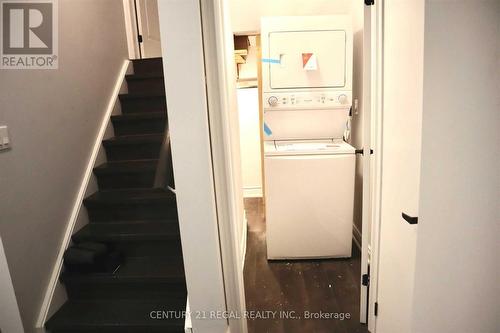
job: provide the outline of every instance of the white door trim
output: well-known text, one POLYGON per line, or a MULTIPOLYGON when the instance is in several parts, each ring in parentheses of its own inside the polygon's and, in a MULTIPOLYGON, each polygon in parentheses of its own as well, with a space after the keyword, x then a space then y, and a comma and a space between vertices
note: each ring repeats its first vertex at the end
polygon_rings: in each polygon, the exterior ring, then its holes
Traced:
POLYGON ((376 332, 375 304, 378 298, 379 255, 380 243, 381 203, 382 175, 382 158, 383 104, 383 52, 384 42, 383 38, 384 16, 384 0, 379 0, 373 5, 371 19, 371 70, 371 101, 370 105, 371 111, 371 141, 374 152, 371 165, 371 173, 373 176, 373 186, 371 202, 371 232, 370 247, 371 253, 370 270, 371 274, 370 279, 370 288, 368 310, 368 330, 373 333, 376 332))
MULTIPOLYGON (((230 25, 228 3, 224 0, 200 0, 203 29, 207 90, 210 130, 212 145, 212 158, 219 229, 227 309, 232 314, 243 314, 246 309, 243 276, 244 249, 240 245, 241 240, 238 236, 237 227, 244 222, 243 193, 241 185, 241 175, 239 149, 239 141, 234 141, 238 138, 233 131, 235 124, 232 120, 230 111, 237 110, 236 89, 236 76, 234 71, 232 51, 234 47, 230 25)), ((233 319, 229 318, 230 333, 247 333, 246 319, 233 319)))
MULTIPOLYGON (((158 0, 134 0, 136 13, 136 18, 138 34, 143 39, 139 44, 140 50, 139 54, 141 58, 150 58, 161 57, 161 38, 159 30, 159 18, 157 10, 158 0), (158 23, 158 27, 156 27, 156 23, 158 23)), ((136 39, 136 44, 138 43, 138 39, 136 39)))
POLYGON ((136 19, 135 6, 134 0, 123 0, 124 18, 128 49, 129 59, 140 59, 140 53, 138 41, 138 37, 139 33, 137 27, 138 27, 138 23, 136 19))
POLYGON ((372 63, 372 40, 371 27, 373 7, 364 5, 363 9, 363 94, 362 99, 363 111, 362 115, 363 119, 363 141, 363 155, 362 159, 363 177, 362 204, 362 233, 358 230, 355 224, 353 224, 355 231, 360 235, 361 243, 360 247, 361 253, 361 272, 360 315, 360 323, 367 323, 369 286, 363 286, 363 275, 370 275, 370 258, 369 249, 370 245, 369 230, 371 230, 372 212, 371 198, 373 197, 373 187, 372 158, 370 149, 373 149, 371 137, 371 130, 372 126, 371 122, 372 108, 371 98, 372 94, 371 90, 372 84, 372 69, 374 65, 372 63))

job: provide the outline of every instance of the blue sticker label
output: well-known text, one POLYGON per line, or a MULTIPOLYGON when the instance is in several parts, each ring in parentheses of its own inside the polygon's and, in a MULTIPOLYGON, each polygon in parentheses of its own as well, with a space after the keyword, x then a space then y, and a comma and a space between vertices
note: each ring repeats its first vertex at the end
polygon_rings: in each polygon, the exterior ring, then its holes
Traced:
POLYGON ((271 130, 267 125, 268 124, 264 123, 264 131, 267 136, 271 136, 272 135, 272 131, 271 130))
POLYGON ((280 64, 280 60, 278 59, 262 58, 262 62, 265 63, 276 64, 280 64))

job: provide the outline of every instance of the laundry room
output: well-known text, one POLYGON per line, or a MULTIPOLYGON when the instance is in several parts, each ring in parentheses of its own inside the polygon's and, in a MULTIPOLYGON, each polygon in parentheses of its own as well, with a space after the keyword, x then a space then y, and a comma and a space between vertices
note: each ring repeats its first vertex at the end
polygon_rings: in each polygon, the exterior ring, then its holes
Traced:
POLYGON ((371 87, 363 79, 364 2, 348 0, 328 1, 315 0, 305 1, 277 0, 271 1, 230 0, 229 4, 234 45, 234 63, 236 76, 241 164, 241 177, 245 211, 246 249, 244 272, 247 310, 276 310, 301 314, 309 311, 311 319, 287 320, 282 318, 249 320, 249 332, 290 332, 307 327, 310 332, 329 332, 335 328, 342 332, 366 332, 368 287, 362 283, 368 276, 369 251, 362 235, 367 239, 370 231, 367 221, 363 224, 362 217, 370 207, 363 207, 363 185, 369 187, 370 182, 363 167, 364 154, 363 135, 369 135, 363 122, 363 84, 368 91, 371 87), (342 315, 342 320, 316 317, 323 313, 342 315))

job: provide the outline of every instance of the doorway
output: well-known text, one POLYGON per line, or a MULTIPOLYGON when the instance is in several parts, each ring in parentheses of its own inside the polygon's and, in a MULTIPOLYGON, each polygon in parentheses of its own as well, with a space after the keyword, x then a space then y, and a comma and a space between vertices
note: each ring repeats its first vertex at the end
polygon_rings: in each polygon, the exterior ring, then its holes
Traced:
MULTIPOLYGON (((262 17, 277 15, 260 2, 253 8, 243 6, 243 2, 229 1, 232 18, 244 13, 248 16, 257 12, 258 20, 238 20, 233 24, 235 69, 237 78, 236 87, 238 106, 243 191, 248 231, 244 272, 247 310, 256 312, 267 310, 282 312, 275 318, 248 319, 249 332, 271 331, 278 332, 339 330, 349 332, 366 332, 368 294, 367 287, 362 285, 361 252, 363 225, 362 221, 363 173, 363 83, 363 37, 364 9, 362 5, 349 4, 348 8, 333 4, 315 8, 313 4, 304 10, 291 5, 293 12, 279 11, 280 16, 307 16, 349 14, 352 20, 354 52, 337 65, 341 67, 346 63, 355 63, 348 98, 352 109, 346 108, 345 123, 341 121, 340 135, 334 138, 360 149, 352 167, 353 184, 351 201, 353 205, 347 246, 346 255, 330 252, 333 246, 327 246, 315 254, 300 258, 302 245, 297 243, 298 252, 296 258, 270 258, 268 238, 269 205, 269 173, 271 169, 265 166, 264 146, 271 132, 279 125, 270 125, 264 114, 269 96, 263 94, 263 66, 268 66, 275 58, 262 54, 262 43, 268 43, 270 39, 262 35, 260 21, 262 17), (337 317, 327 320, 319 317, 323 311, 337 317), (321 253, 326 247, 328 252, 321 253), (346 125, 349 131, 343 131, 346 125), (294 318, 300 314, 301 319, 294 318)), ((333 77, 328 84, 337 85, 344 82, 344 73, 334 77, 338 71, 332 65, 329 77, 333 77)), ((305 179, 309 175, 292 172, 283 177, 291 179, 296 177, 295 186, 301 188, 300 179, 305 179)), ((342 33, 322 33, 326 43, 344 38, 342 33)), ((324 62, 331 50, 325 48, 318 56, 321 66, 326 67, 324 62)), ((287 238, 285 229, 278 236, 285 242, 295 242, 287 238)), ((278 83, 285 86, 289 85, 284 74, 278 83)), ((296 36, 304 39, 300 42, 306 43, 310 36, 296 36)), ((287 191, 293 193, 293 183, 287 191)), ((307 226, 301 233, 309 233, 307 226)), ((344 54, 341 49, 336 56, 344 54)), ((363 271, 369 273, 367 266, 363 271)), ((366 258, 363 264, 369 264, 366 258)))
POLYGON ((158 58, 162 56, 161 45, 160 26, 158 8, 158 0, 124 0, 124 10, 125 26, 127 35, 129 54, 130 59, 158 58))
MULTIPOLYGON (((367 168, 373 176, 370 186, 363 186, 363 200, 368 189, 368 212, 363 211, 362 223, 372 227, 362 228, 362 243, 360 289, 366 293, 366 286, 361 286, 364 270, 368 271, 367 254, 370 249, 369 309, 359 306, 361 320, 363 311, 368 314, 368 327, 371 332, 378 330, 376 323, 383 319, 388 331, 409 331, 411 313, 405 305, 405 317, 394 311, 399 303, 411 304, 411 271, 401 275, 397 268, 402 266, 400 262, 390 263, 390 256, 382 257, 378 240, 385 243, 385 250, 393 254, 406 252, 412 245, 404 242, 404 238, 398 237, 402 225, 405 231, 414 232, 416 226, 408 224, 402 216, 401 211, 417 216, 415 211, 409 212, 404 200, 411 193, 412 207, 418 200, 418 189, 414 185, 416 177, 414 165, 420 162, 414 148, 406 145, 406 141, 396 135, 404 127, 406 137, 419 140, 420 126, 399 127, 405 114, 418 119, 421 100, 413 85, 420 86, 420 66, 414 66, 414 59, 421 59, 422 45, 407 37, 417 34, 419 38, 423 35, 422 2, 404 1, 405 6, 382 0, 372 5, 368 4, 363 9, 364 33, 363 80, 370 85, 363 84, 363 97, 357 105, 364 105, 363 111, 370 110, 372 119, 364 123, 372 130, 363 137, 363 160, 372 160, 369 166, 363 163, 363 173, 367 168), (380 289, 377 277, 379 272, 399 280, 396 287, 380 289), (392 18, 410 16, 412 20, 385 25, 384 14, 389 12, 392 18), (413 57, 399 58, 400 62, 387 61, 387 51, 396 59, 402 49, 413 57), (402 92, 409 98, 398 98, 388 107, 384 107, 385 102, 402 92), (383 40, 393 42, 392 47, 385 49, 383 40), (384 223, 379 222, 384 213, 384 223), (399 174, 393 170, 405 170, 399 174), (419 15, 414 15, 417 8, 419 15)), ((162 14, 162 36, 167 34, 171 43, 164 56, 177 57, 183 67, 178 62, 169 67, 172 92, 169 96, 169 105, 175 105, 178 109, 170 108, 170 122, 176 130, 171 139, 179 148, 176 158, 190 168, 177 168, 176 172, 185 175, 183 205, 186 212, 192 211, 187 194, 198 196, 201 187, 193 185, 192 176, 187 172, 193 165, 192 154, 182 154, 182 146, 188 153, 192 150, 193 125, 209 126, 209 135, 202 138, 202 147, 210 146, 211 160, 208 167, 204 164, 196 167, 196 171, 211 172, 206 178, 212 179, 216 199, 210 202, 218 208, 217 220, 209 230, 218 230, 220 253, 219 259, 223 264, 224 289, 226 309, 245 310, 242 265, 245 237, 240 237, 247 229, 242 227, 243 206, 239 152, 238 123, 236 100, 233 28, 230 22, 230 0, 202 1, 188 0, 189 6, 179 6, 176 1, 159 3, 162 14), (186 114, 185 102, 197 96, 204 97, 205 91, 207 99, 199 99, 199 119, 186 114), (178 23, 195 39, 176 38, 178 23), (203 50, 181 61, 201 39, 203 50), (203 29, 181 23, 191 19, 196 21, 199 12, 203 29), (193 65, 196 69, 195 78, 185 75, 193 65), (192 86, 198 89, 198 94, 192 94, 192 86), (185 94, 180 93, 179 87, 184 87, 185 94), (176 42, 177 49, 172 48, 172 41, 176 42), (170 7, 179 11, 169 11, 170 7), (168 29, 163 28, 164 21, 168 29)), ((283 13, 284 7, 299 9, 289 15, 312 15, 312 12, 300 12, 304 7, 287 6, 295 1, 275 1, 282 6, 270 6, 274 16, 283 13)), ((244 6, 242 12, 249 14, 237 23, 259 22, 258 18, 254 20, 250 14, 260 11, 263 0, 252 7, 244 6)), ((183 222, 191 228, 184 236, 194 238, 200 231, 191 229, 200 222, 193 216, 183 222)), ((229 326, 236 331, 246 332, 246 320, 228 319, 229 326)), ((206 253, 215 247, 202 247, 195 241, 198 256, 207 257, 206 253)), ((410 266, 414 258, 397 256, 393 259, 406 261, 410 266)), ((192 311, 204 309, 193 302, 192 311)), ((206 190, 207 197, 211 198, 212 190, 206 190)), ((254 30, 248 29, 245 34, 255 34, 254 30)), ((197 270, 199 261, 190 267, 197 270)), ((360 302, 366 302, 366 297, 359 297, 360 302)), ((193 283, 202 283, 193 277, 193 283)), ((351 1, 339 1, 345 5, 351 1)), ((191 293, 191 297, 197 297, 197 293, 191 293)), ((245 3, 239 0, 234 3, 245 3)))

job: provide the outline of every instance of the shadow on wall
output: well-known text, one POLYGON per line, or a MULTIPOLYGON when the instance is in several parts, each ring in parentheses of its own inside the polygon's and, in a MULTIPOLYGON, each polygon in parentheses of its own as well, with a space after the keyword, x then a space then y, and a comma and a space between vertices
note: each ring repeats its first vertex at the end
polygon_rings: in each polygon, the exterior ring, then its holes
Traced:
MULTIPOLYGON (((363 29, 362 22, 358 22, 359 20, 358 14, 353 13, 353 42, 353 100, 358 99, 358 105, 357 109, 353 106, 351 126, 351 137, 350 142, 356 149, 362 149, 364 145, 363 134, 363 104, 362 100, 363 96, 363 29)), ((362 208, 363 204, 362 200, 363 188, 363 155, 356 155, 355 187, 354 213, 353 215, 354 223, 354 236, 357 242, 361 245, 362 219, 362 208)))

